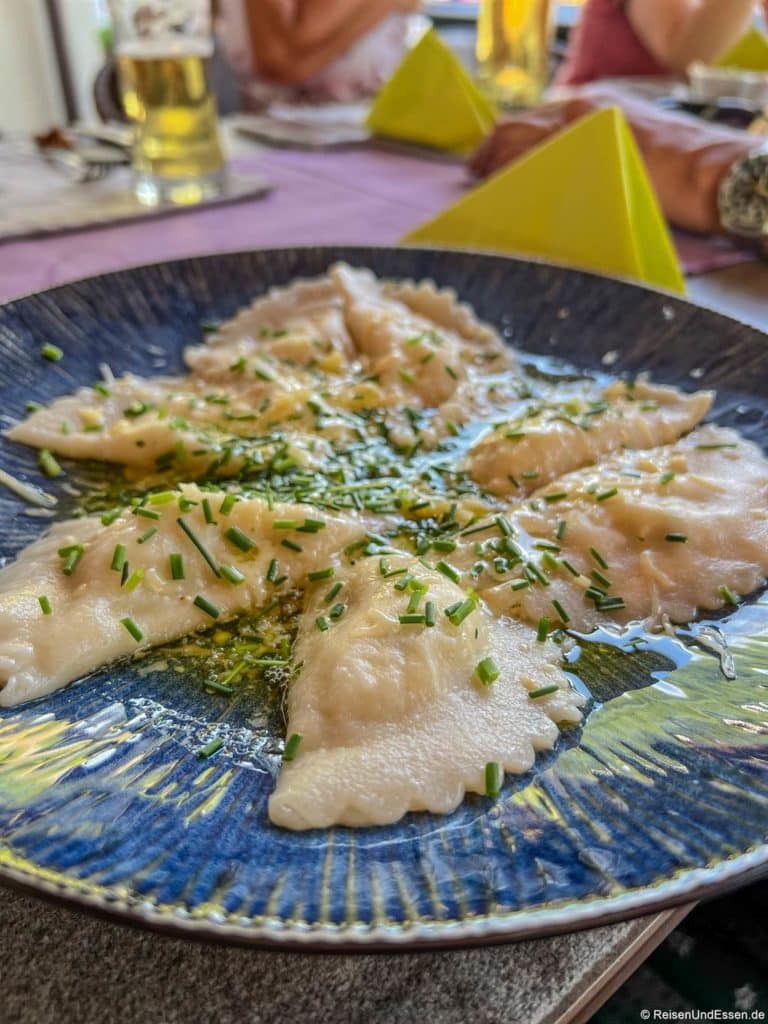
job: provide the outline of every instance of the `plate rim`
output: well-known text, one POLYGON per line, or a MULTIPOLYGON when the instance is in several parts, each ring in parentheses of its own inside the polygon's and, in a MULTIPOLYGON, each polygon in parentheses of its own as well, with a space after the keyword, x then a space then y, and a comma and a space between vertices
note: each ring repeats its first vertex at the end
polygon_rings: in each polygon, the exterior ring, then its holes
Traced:
MULTIPOLYGON (((458 921, 425 920, 413 924, 375 925, 300 925, 262 918, 247 925, 203 916, 195 917, 172 909, 88 891, 73 878, 56 882, 38 875, 31 861, 29 871, 0 861, 0 885, 52 903, 118 923, 166 935, 210 943, 286 952, 353 954, 409 952, 488 946, 551 936, 615 924, 725 893, 768 875, 768 835, 747 852, 709 866, 685 869, 656 885, 630 889, 616 896, 593 896, 585 900, 567 900, 560 906, 481 915, 458 921)), ((65 290, 134 273, 183 264, 198 264, 216 259, 291 254, 295 255, 345 252, 362 259, 371 252, 488 257, 513 264, 533 266, 615 283, 655 295, 746 329, 755 336, 768 339, 768 333, 750 323, 677 293, 620 276, 581 269, 564 263, 498 251, 456 247, 334 244, 226 249, 135 264, 28 292, 0 303, 0 312, 28 300, 47 298, 65 290)), ((11 852, 1 838, 0 847, 11 852)))

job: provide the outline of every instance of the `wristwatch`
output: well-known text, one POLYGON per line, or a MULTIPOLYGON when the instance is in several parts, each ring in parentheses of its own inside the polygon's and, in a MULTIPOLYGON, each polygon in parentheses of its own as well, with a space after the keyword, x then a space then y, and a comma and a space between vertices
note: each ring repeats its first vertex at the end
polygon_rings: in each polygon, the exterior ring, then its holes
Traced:
POLYGON ((768 252, 768 143, 745 158, 736 161, 730 168, 719 187, 718 204, 721 223, 725 231, 739 237, 757 242, 764 253, 768 252))

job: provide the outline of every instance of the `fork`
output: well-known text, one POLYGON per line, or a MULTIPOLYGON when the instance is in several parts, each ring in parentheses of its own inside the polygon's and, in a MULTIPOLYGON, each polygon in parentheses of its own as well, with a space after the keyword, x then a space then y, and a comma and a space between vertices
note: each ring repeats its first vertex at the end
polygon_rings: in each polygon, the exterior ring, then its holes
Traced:
POLYGON ((90 159, 75 150, 60 148, 51 148, 43 151, 42 155, 47 164, 61 173, 75 184, 82 184, 94 182, 103 179, 117 164, 113 162, 90 159))

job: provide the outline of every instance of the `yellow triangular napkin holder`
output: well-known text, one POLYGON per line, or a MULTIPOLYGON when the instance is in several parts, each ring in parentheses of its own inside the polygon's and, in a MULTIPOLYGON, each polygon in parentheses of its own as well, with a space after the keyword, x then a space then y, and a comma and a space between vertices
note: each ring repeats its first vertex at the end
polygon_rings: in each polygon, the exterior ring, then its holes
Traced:
POLYGON ((444 245, 531 255, 589 270, 626 277, 684 294, 684 279, 668 229, 628 125, 619 108, 610 108, 583 118, 573 126, 503 170, 436 217, 414 229, 402 241, 407 244, 444 245))
POLYGON ((753 27, 717 62, 717 66, 750 71, 768 71, 768 36, 757 28, 753 27))
POLYGON ((464 155, 474 149, 492 128, 495 118, 493 107, 473 82, 458 59, 433 30, 429 30, 405 57, 392 77, 379 93, 367 117, 367 126, 373 134, 415 144, 424 145, 464 155))

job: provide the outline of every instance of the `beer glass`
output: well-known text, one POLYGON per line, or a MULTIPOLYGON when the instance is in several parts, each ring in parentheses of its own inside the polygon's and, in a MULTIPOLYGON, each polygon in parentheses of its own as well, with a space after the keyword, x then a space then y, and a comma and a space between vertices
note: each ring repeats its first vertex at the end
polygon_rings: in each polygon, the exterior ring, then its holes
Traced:
POLYGON ((547 82, 549 62, 549 49, 553 33, 552 3, 548 0, 481 0, 478 22, 476 55, 478 63, 478 75, 481 86, 499 106, 515 108, 534 106, 540 99, 547 82))
POLYGON ((134 188, 140 203, 152 206, 160 203, 193 204, 222 192, 225 172, 217 122, 216 98, 211 90, 210 66, 213 48, 210 0, 110 0, 121 94, 124 108, 136 131, 133 152, 134 188))

